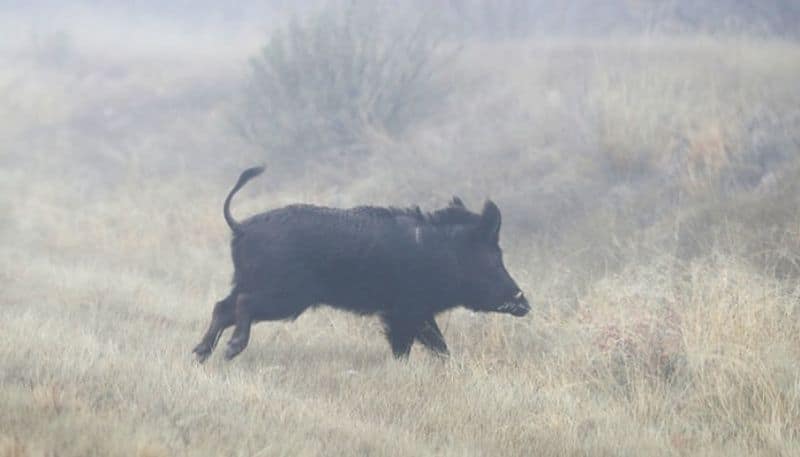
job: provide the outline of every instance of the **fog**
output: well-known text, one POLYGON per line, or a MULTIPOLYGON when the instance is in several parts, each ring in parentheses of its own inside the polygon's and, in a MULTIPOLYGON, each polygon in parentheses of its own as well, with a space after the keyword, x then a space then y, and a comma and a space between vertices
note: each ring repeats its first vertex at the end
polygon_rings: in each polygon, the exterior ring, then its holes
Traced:
MULTIPOLYGON (((0 417, 0 452, 18 445, 22 455, 109 453, 138 455, 217 454, 324 454, 327 432, 339 453, 485 455, 518 455, 540 442, 543 455, 596 454, 619 443, 633 454, 728 454, 727 436, 740 450, 791 455, 800 447, 797 382, 799 362, 797 285, 800 274, 800 44, 800 4, 791 0, 617 1, 461 0, 439 1, 142 1, 5 1, 0 4, 0 300, 13 317, 0 323, 0 391, 0 417), (524 323, 452 312, 443 331, 457 349, 448 365, 422 359, 406 368, 384 361, 379 332, 358 318, 320 312, 295 323, 263 324, 261 337, 232 371, 194 367, 188 353, 232 272, 221 202, 243 168, 260 164, 268 169, 238 195, 233 209, 238 218, 296 202, 336 207, 367 205, 440 209, 456 194, 475 212, 490 198, 504 212, 501 242, 508 267, 535 307, 524 323), (201 384, 235 406, 229 432, 219 432, 219 442, 204 437, 222 422, 199 420, 192 430, 180 405, 162 406, 169 388, 216 414, 221 406, 195 390, 201 384), (438 406, 420 422, 384 415, 386 397, 377 392, 410 371, 417 375, 403 395, 438 406), (133 379, 146 364, 152 395, 130 383, 130 407, 144 410, 142 418, 99 400, 121 376, 133 379), (265 383, 280 388, 260 400, 279 402, 290 414, 288 428, 263 406, 247 406, 248 393, 265 383), (84 426, 120 438, 114 445, 90 439, 78 445, 67 438, 84 426), (255 421, 287 447, 266 448, 247 424, 255 421), (440 398, 427 389, 430 378, 447 377, 440 398), (451 418, 480 418, 495 434, 481 434, 471 421, 451 418), (150 364, 168 332, 168 355, 150 364), (729 397, 706 390, 727 381, 729 397), (16 352, 31 335, 36 335, 28 353, 16 352), (519 419, 520 427, 502 427, 508 417, 519 419), (446 428, 457 429, 457 443, 446 438, 446 428), (107 424, 91 418, 95 413, 113 418, 107 424), (351 419, 338 429, 330 417, 351 419), (80 365, 89 353, 98 366, 80 365), (359 389, 374 392, 362 404, 359 389), (527 410, 510 400, 524 396, 527 410)), ((418 404, 398 401, 392 407, 411 415, 418 404)))
POLYGON ((229 7, 209 2, 135 2, 13 2, 2 9, 5 112, 4 162, 16 165, 32 161, 81 181, 82 186, 106 189, 133 168, 149 176, 191 175, 223 185, 246 166, 265 162, 273 169, 262 188, 282 192, 287 202, 296 196, 335 206, 369 203, 434 208, 455 192, 478 204, 486 197, 497 198, 509 209, 511 229, 555 233, 602 206, 640 229, 653 224, 660 214, 674 209, 678 196, 726 195, 732 189, 751 191, 794 156, 796 115, 785 103, 794 98, 792 20, 798 8, 789 2, 571 2, 560 4, 508 0, 501 2, 461 1, 436 4, 400 2, 241 2, 229 7))

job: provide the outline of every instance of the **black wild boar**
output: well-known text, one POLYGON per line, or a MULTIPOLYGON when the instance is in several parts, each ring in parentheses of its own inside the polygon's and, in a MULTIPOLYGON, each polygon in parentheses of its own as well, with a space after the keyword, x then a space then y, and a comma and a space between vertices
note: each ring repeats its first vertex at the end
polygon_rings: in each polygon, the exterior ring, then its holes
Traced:
POLYGON ((415 339, 435 353, 447 355, 448 349, 434 318, 438 313, 462 305, 475 311, 491 311, 523 316, 530 310, 527 300, 504 266, 499 241, 501 214, 495 203, 487 200, 481 214, 470 212, 456 196, 446 208, 424 214, 418 208, 404 209, 373 207, 337 209, 305 205, 293 205, 256 215, 241 222, 235 221, 228 210, 232 197, 246 182, 263 171, 263 166, 244 171, 224 202, 224 216, 232 231, 232 257, 235 270, 232 291, 214 306, 210 327, 193 351, 201 363, 210 355, 222 333, 228 326, 236 326, 224 356, 231 360, 247 346, 252 322, 296 318, 308 308, 323 304, 365 315, 376 314, 383 320, 391 349, 396 357, 407 357, 415 339))

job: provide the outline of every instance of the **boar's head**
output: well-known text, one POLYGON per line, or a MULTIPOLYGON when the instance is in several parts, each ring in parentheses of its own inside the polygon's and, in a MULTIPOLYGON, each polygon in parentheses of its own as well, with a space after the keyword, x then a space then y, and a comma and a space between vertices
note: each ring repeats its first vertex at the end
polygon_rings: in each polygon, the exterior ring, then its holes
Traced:
MULTIPOLYGON (((501 225, 501 213, 496 204, 491 201, 487 201, 476 223, 468 225, 461 234, 458 255, 461 273, 461 293, 464 305, 468 308, 477 311, 486 311, 506 313, 516 316, 525 316, 530 310, 530 306, 523 293, 507 271, 503 261, 502 251, 499 245, 499 233, 501 225)), ((460 200, 454 200, 452 204, 464 206, 460 200)))

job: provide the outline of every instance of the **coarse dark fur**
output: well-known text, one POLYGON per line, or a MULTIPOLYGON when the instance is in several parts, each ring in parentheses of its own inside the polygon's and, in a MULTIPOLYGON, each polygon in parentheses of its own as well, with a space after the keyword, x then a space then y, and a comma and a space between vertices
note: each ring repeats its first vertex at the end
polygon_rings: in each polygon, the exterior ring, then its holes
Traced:
POLYGON ((233 233, 231 245, 235 271, 231 293, 215 305, 209 329, 193 351, 202 363, 212 352, 223 331, 230 326, 235 327, 225 354, 226 360, 235 357, 247 346, 252 322, 295 318, 309 308, 323 304, 365 315, 378 314, 383 321, 391 348, 396 357, 407 357, 415 340, 436 353, 446 355, 449 351, 434 318, 440 312, 462 305, 477 311, 496 311, 522 316, 530 310, 528 302, 506 270, 499 245, 500 211, 494 203, 487 201, 481 214, 470 212, 457 196, 446 208, 424 214, 418 207, 403 209, 364 206, 350 209, 338 209, 306 205, 292 205, 262 213, 238 223, 231 215, 229 208, 232 197, 246 182, 262 172, 263 166, 245 170, 225 200, 224 216, 233 233))

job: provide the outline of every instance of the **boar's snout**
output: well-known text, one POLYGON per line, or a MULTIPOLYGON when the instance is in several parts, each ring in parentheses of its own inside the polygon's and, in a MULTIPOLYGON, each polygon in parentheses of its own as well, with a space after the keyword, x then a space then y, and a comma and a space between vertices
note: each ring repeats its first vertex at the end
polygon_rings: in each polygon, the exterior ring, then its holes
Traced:
POLYGON ((496 311, 513 315, 519 317, 525 316, 530 310, 530 306, 522 291, 518 291, 512 298, 498 307, 496 311))

